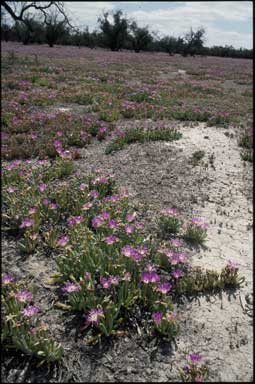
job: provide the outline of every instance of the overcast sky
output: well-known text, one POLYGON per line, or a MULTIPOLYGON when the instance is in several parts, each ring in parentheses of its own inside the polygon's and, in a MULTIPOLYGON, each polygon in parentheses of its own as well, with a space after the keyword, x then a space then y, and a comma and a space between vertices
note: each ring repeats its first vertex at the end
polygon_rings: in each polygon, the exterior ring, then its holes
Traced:
POLYGON ((252 1, 212 1, 190 2, 177 2, 167 1, 163 2, 137 1, 89 2, 81 1, 79 2, 64 2, 69 14, 76 25, 82 27, 88 26, 91 31, 97 27, 97 20, 103 11, 121 9, 128 17, 136 20, 140 26, 148 25, 151 31, 159 31, 161 36, 168 34, 168 35, 179 36, 189 31, 190 27, 196 28, 202 26, 206 28, 206 46, 219 45, 231 45, 237 48, 253 48, 253 21, 252 23, 253 6, 252 1))

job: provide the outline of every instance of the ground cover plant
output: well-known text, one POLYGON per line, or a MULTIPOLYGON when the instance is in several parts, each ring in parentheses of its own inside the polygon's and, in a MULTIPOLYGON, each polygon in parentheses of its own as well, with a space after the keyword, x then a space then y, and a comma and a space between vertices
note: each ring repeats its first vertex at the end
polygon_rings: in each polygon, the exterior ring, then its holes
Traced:
MULTIPOLYGON (((174 151, 174 145, 185 137, 178 129, 178 123, 183 121, 191 126, 195 122, 202 122, 228 133, 230 126, 240 139, 241 156, 245 161, 251 154, 251 134, 244 122, 251 117, 251 98, 249 92, 240 93, 237 87, 230 93, 225 88, 227 80, 242 81, 251 86, 251 66, 249 61, 243 60, 242 72, 238 71, 240 60, 222 59, 214 58, 181 58, 176 56, 144 54, 152 66, 145 64, 144 57, 125 52, 112 53, 71 47, 21 47, 17 43, 3 44, 2 81, 3 110, 2 115, 2 232, 8 244, 14 242, 18 254, 24 262, 42 257, 52 270, 42 284, 41 278, 32 284, 29 272, 25 272, 21 280, 18 271, 4 269, 2 279, 2 341, 4 349, 26 361, 26 356, 52 372, 62 367, 75 349, 70 350, 69 340, 73 339, 92 348, 117 339, 133 332, 150 344, 154 339, 172 346, 181 332, 181 319, 177 309, 184 297, 197 297, 201 294, 214 294, 242 286, 244 280, 235 261, 227 261, 220 270, 193 267, 190 254, 206 247, 210 225, 199 215, 185 213, 178 205, 168 206, 156 211, 153 225, 134 203, 125 189, 121 188, 111 171, 103 172, 96 161, 92 172, 84 174, 79 170, 79 161, 91 161, 83 158, 85 152, 97 146, 108 159, 128 150, 132 142, 141 149, 156 142, 166 144, 174 151), (75 333, 70 337, 66 323, 73 318, 75 333), (187 76, 168 76, 180 68, 187 71, 187 76), (57 321, 62 325, 61 337, 52 331, 57 321), (54 292, 54 305, 48 298, 54 292), (241 150, 249 151, 248 155, 241 150)), ((188 362, 184 368, 179 364, 179 381, 205 382, 211 375, 205 363, 199 364, 202 358, 196 348, 187 352, 188 362)), ((185 160, 195 168, 208 154, 201 149, 185 160)))

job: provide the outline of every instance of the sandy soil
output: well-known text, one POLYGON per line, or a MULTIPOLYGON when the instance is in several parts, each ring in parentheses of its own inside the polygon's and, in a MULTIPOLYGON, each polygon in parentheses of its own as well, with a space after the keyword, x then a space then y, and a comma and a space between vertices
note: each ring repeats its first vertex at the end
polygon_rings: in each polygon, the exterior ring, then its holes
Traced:
MULTIPOLYGON (((153 229, 153 220, 157 212, 164 207, 176 206, 185 216, 200 216, 210 223, 206 249, 191 252, 192 264, 210 268, 221 269, 229 258, 240 262, 240 272, 246 279, 246 285, 234 292, 224 292, 220 295, 201 296, 195 300, 182 303, 178 309, 181 325, 181 330, 175 345, 170 346, 166 343, 155 344, 155 340, 148 341, 145 335, 139 336, 133 332, 125 337, 101 346, 93 347, 86 346, 82 340, 74 337, 77 327, 75 315, 67 317, 52 306, 57 297, 54 286, 47 286, 47 279, 54 270, 54 260, 48 260, 44 255, 34 255, 22 260, 16 250, 15 243, 4 240, 3 258, 3 268, 21 277, 30 274, 31 280, 39 285, 40 304, 52 308, 47 315, 47 321, 52 325, 55 337, 62 342, 67 352, 63 364, 62 371, 57 371, 50 378, 44 370, 32 369, 27 374, 26 382, 85 382, 149 382, 173 382, 179 380, 178 368, 185 364, 185 355, 192 351, 201 353, 210 370, 209 381, 232 382, 252 381, 253 364, 252 360, 253 338, 250 306, 249 301, 252 297, 252 166, 241 161, 236 136, 229 134, 230 130, 216 127, 207 127, 203 124, 193 124, 193 126, 179 126, 184 138, 173 143, 159 142, 144 144, 133 144, 112 155, 104 155, 106 142, 93 144, 82 150, 82 158, 76 162, 76 166, 83 174, 100 168, 114 173, 118 184, 123 187, 127 187, 138 208, 153 229), (195 166, 190 161, 193 153, 199 150, 206 151, 202 164, 195 166)), ((15 367, 15 359, 5 366, 5 382, 21 382, 26 365, 15 367)))

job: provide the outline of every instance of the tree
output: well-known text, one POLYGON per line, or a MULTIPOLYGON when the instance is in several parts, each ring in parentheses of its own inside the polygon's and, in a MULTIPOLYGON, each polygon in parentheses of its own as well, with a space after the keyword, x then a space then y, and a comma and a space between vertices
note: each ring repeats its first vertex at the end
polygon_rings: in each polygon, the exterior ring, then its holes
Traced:
POLYGON ((203 50, 203 46, 205 41, 205 29, 201 26, 195 33, 192 29, 191 27, 190 32, 185 35, 184 40, 183 48, 182 52, 183 56, 187 56, 189 53, 192 57, 196 54, 201 54, 203 50))
POLYGON ((99 26, 103 34, 105 46, 109 47, 112 51, 117 51, 123 48, 125 42, 128 36, 128 32, 129 24, 128 20, 124 17, 122 17, 123 13, 120 9, 114 13, 113 11, 111 14, 113 18, 113 24, 108 21, 109 13, 105 12, 102 17, 98 19, 99 26))
POLYGON ((38 15, 43 17, 45 23, 51 15, 52 11, 57 12, 62 17, 63 21, 67 24, 72 28, 74 27, 70 23, 69 19, 66 14, 64 7, 64 2, 55 1, 45 2, 34 1, 30 2, 16 1, 1 1, 1 10, 3 10, 12 17, 15 22, 17 21, 25 24, 30 31, 33 32, 33 27, 30 21, 31 17, 28 17, 29 12, 33 11, 38 15))
POLYGON ((163 50, 171 55, 175 54, 176 53, 180 53, 182 49, 183 45, 184 42, 182 38, 179 37, 177 38, 171 36, 167 36, 163 38, 162 38, 159 43, 163 50))
POLYGON ((49 46, 52 47, 58 41, 60 37, 66 34, 66 21, 65 19, 61 21, 58 20, 59 16, 59 12, 58 14, 55 10, 48 14, 44 21, 46 25, 46 40, 49 46))
POLYGON ((149 31, 148 30, 148 26, 143 28, 138 27, 136 22, 134 21, 131 25, 130 27, 131 33, 129 37, 130 40, 132 45, 133 49, 138 53, 142 50, 146 49, 149 44, 152 43, 153 39, 149 31))

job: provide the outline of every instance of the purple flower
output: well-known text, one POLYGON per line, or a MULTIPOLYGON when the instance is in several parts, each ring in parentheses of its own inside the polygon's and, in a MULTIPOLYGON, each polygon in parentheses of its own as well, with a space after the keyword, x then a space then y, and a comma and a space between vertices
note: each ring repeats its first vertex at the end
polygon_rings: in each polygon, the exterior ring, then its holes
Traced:
POLYGON ((171 245, 175 247, 179 247, 183 245, 182 244, 180 240, 178 239, 172 239, 171 241, 171 245))
POLYGON ((39 184, 38 188, 40 191, 41 192, 45 191, 45 190, 47 187, 47 185, 43 183, 39 184))
POLYGON ((160 312, 154 312, 152 315, 153 320, 157 326, 159 326, 162 320, 163 316, 164 315, 160 312))
POLYGON ((149 272, 156 271, 156 267, 152 264, 148 263, 145 268, 147 272, 148 271, 149 272))
POLYGON ((111 245, 117 242, 119 242, 119 238, 116 236, 112 235, 107 237, 106 237, 104 241, 109 245, 111 245))
POLYGON ((50 200, 48 198, 44 198, 42 201, 42 203, 44 206, 48 206, 50 204, 50 200))
POLYGON ((99 196, 99 192, 95 190, 92 190, 88 195, 89 197, 93 197, 95 199, 99 196))
POLYGON ((34 225, 34 219, 29 218, 25 218, 22 222, 20 226, 18 227, 23 228, 25 228, 30 227, 34 225))
POLYGON ((105 177, 98 177, 92 181, 92 184, 103 184, 108 183, 108 179, 105 177))
POLYGON ((167 208, 161 211, 164 215, 171 216, 177 216, 177 210, 174 208, 167 208))
POLYGON ((93 205, 93 203, 92 202, 88 202, 86 203, 82 206, 82 210, 89 210, 93 205))
POLYGON ((54 210, 58 208, 58 205, 55 203, 50 203, 49 205, 49 209, 54 210))
POLYGON ((192 354, 188 355, 188 358, 193 362, 191 363, 196 363, 202 360, 202 356, 197 353, 190 353, 192 354))
POLYGON ((57 245, 64 247, 69 241, 69 237, 67 236, 63 236, 57 241, 57 245))
POLYGON ((4 274, 2 277, 2 285, 4 286, 9 284, 11 283, 15 281, 13 280, 15 280, 13 275, 11 274, 4 274))
POLYGON ((95 228, 97 228, 103 225, 103 221, 101 217, 99 216, 97 216, 93 218, 92 221, 92 226, 95 228))
POLYGON ((133 225, 129 224, 125 226, 125 231, 127 235, 128 233, 128 235, 133 233, 135 229, 135 226, 133 225))
POLYGON ((122 280, 125 281, 130 281, 131 280, 131 276, 129 272, 125 272, 123 277, 122 280))
POLYGON ((150 277, 150 273, 148 272, 143 272, 141 275, 141 282, 142 282, 146 284, 150 283, 151 281, 150 277))
POLYGON ((100 320, 100 317, 104 317, 104 314, 102 309, 91 309, 88 314, 86 318, 86 323, 89 324, 94 325, 98 325, 100 320))
POLYGON ((71 217, 67 219, 68 224, 69 226, 73 226, 77 224, 81 224, 84 220, 85 219, 81 216, 71 216, 71 217))
POLYGON ((91 273, 89 272, 85 272, 84 274, 84 278, 88 280, 91 279, 91 273))
POLYGON ((118 285, 119 284, 119 280, 120 280, 119 276, 110 276, 110 281, 112 285, 118 285))
POLYGON ((227 266, 230 271, 234 272, 238 270, 240 265, 241 264, 237 262, 232 260, 228 260, 227 262, 228 262, 227 266))
POLYGON ((29 210, 29 214, 33 214, 37 212, 38 210, 38 208, 36 207, 31 207, 29 210))
POLYGON ((88 185, 87 185, 83 183, 79 186, 79 188, 82 192, 83 191, 88 188, 88 185))
POLYGON ((137 251, 143 256, 145 256, 148 252, 149 250, 147 246, 140 245, 142 246, 137 247, 137 251))
POLYGON ((179 256, 178 257, 179 262, 184 262, 187 258, 188 257, 187 253, 181 252, 183 253, 177 253, 175 254, 179 256))
POLYGON ((118 227, 119 225, 117 221, 115 220, 110 220, 108 223, 108 227, 112 229, 114 229, 118 227))
POLYGON ((156 283, 160 281, 160 277, 156 272, 152 271, 150 272, 145 272, 141 273, 141 281, 146 284, 151 283, 156 283))
POLYGON ((57 148, 62 147, 62 144, 60 140, 56 139, 53 141, 53 145, 57 148))
POLYGON ((155 272, 150 272, 150 278, 152 283, 155 283, 160 281, 160 276, 155 272))
POLYGON ((131 214, 127 214, 126 218, 128 222, 131 222, 135 220, 136 216, 136 212, 135 212, 131 214))
POLYGON ((134 248, 129 245, 127 245, 123 247, 121 251, 125 256, 130 257, 132 256, 132 251, 133 253, 134 248))
POLYGON ((103 220, 109 220, 110 218, 110 213, 109 213, 105 211, 101 213, 100 216, 103 220))
POLYGON ((7 188, 7 192, 10 193, 14 193, 17 189, 18 188, 10 186, 7 188))
POLYGON ((24 316, 27 317, 31 317, 36 315, 40 312, 40 308, 36 306, 30 305, 28 306, 21 311, 24 316))
POLYGON ((110 278, 102 277, 100 279, 100 284, 101 284, 103 288, 107 289, 111 287, 111 282, 110 278))
POLYGON ((175 271, 171 273, 174 278, 177 279, 181 277, 182 275, 183 277, 183 272, 179 269, 175 270, 175 271))
POLYGON ((69 293, 76 292, 81 290, 81 288, 79 284, 70 282, 68 281, 62 289, 63 292, 65 292, 69 293))
POLYGON ((20 302, 31 302, 33 299, 33 295, 30 291, 24 290, 22 290, 15 294, 15 296, 16 300, 20 302))
POLYGON ((208 223, 203 222, 201 218, 197 217, 193 217, 191 221, 192 221, 192 223, 200 227, 205 230, 209 227, 208 223))
POLYGON ((166 283, 162 283, 157 287, 157 291, 163 293, 161 294, 165 294, 167 293, 171 290, 172 286, 170 283, 164 282, 166 283))

